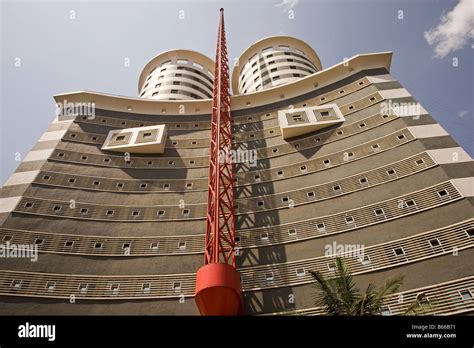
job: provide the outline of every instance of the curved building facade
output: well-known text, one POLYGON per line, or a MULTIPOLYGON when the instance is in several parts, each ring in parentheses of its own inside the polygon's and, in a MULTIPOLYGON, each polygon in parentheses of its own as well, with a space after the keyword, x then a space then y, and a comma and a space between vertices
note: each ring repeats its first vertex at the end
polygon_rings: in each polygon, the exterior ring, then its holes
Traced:
MULTIPOLYGON (((254 84, 242 86, 247 76, 246 63, 233 72, 233 87, 240 92, 231 97, 234 144, 238 156, 234 164, 234 203, 238 270, 241 274, 245 314, 299 313, 311 315, 324 314, 314 305, 312 270, 331 276, 334 272, 336 256, 341 252, 360 289, 371 283, 381 286, 389 278, 404 274, 404 282, 398 292, 387 299, 383 315, 400 315, 419 294, 434 304, 428 313, 452 315, 474 312, 474 223, 473 160, 390 72, 392 52, 360 54, 324 70, 308 45, 295 45, 296 39, 261 44, 261 48, 294 44, 307 58, 301 66, 315 72, 249 94, 254 84)), ((0 238, 1 244, 34 246, 38 251, 37 259, 5 257, 0 260, 0 312, 4 314, 199 314, 194 301, 196 271, 202 266, 205 238, 212 100, 205 94, 199 99, 183 95, 181 100, 170 100, 169 93, 153 96, 153 85, 171 66, 175 75, 181 65, 172 59, 187 57, 171 51, 148 63, 140 78, 141 99, 86 91, 56 95, 54 101, 96 105, 94 113, 55 119, 3 187, 0 202, 0 238)), ((194 56, 205 75, 212 68, 198 55, 194 56)), ((251 58, 259 49, 252 48, 241 56, 242 61, 254 62, 251 58)))
POLYGON ((304 42, 295 38, 284 36, 274 36, 258 41, 245 50, 239 58, 232 75, 232 86, 235 94, 242 94, 249 93, 269 88, 294 81, 306 76, 310 75, 322 69, 320 59, 314 50, 304 42))
POLYGON ((161 53, 148 62, 140 75, 138 88, 140 97, 161 100, 181 100, 210 99, 213 95, 213 77, 214 61, 207 57, 197 52, 186 50, 174 50, 161 53))

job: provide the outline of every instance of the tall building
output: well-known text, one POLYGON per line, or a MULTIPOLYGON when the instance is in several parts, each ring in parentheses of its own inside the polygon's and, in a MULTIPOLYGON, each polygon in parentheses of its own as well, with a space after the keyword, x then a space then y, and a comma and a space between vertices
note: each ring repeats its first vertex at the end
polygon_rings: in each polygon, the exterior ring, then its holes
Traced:
MULTIPOLYGON (((313 301, 313 281, 308 271, 317 270, 328 276, 334 273, 335 257, 341 251, 361 290, 371 283, 381 285, 389 278, 399 275, 406 276, 399 292, 389 297, 383 315, 401 314, 417 296, 434 304, 429 311, 435 314, 453 314, 474 312, 474 192, 473 160, 390 73, 392 52, 361 54, 324 69, 316 52, 303 41, 283 35, 262 39, 244 51, 233 70, 231 99, 234 153, 234 199, 237 265, 241 278, 245 314, 301 313, 322 314, 313 301)), ((167 51, 150 60, 141 73, 138 86, 139 98, 84 91, 53 96, 63 113, 54 120, 3 187, 0 202, 0 239, 5 257, 0 258, 0 313, 7 314, 198 314, 194 299, 196 271, 202 266, 206 225, 207 193, 214 61, 201 54, 187 50, 167 51), (22 246, 39 249, 37 257, 15 257, 11 251, 20 251, 22 246)))

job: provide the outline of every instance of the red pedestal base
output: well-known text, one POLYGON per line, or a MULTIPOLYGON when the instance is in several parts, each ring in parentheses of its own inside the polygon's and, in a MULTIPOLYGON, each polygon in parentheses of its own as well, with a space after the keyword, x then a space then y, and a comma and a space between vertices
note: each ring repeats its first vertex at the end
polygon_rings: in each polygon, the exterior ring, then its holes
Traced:
POLYGON ((196 282, 195 300, 201 315, 238 315, 242 313, 242 297, 239 273, 230 265, 222 263, 210 263, 200 268, 197 273, 196 282))

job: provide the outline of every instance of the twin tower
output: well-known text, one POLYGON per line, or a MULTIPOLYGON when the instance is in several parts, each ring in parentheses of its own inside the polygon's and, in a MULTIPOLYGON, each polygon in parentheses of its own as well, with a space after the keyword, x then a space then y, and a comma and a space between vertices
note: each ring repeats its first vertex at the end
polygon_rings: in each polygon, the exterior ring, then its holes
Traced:
MULTIPOLYGON (((301 40, 285 36, 274 36, 259 41, 247 48, 235 63, 232 75, 232 87, 234 95, 251 93, 288 83, 322 70, 320 59, 314 50, 301 40)), ((194 51, 186 50, 172 50, 161 53, 148 62, 140 75, 138 88, 140 98, 163 100, 184 100, 211 99, 213 94, 214 61, 204 55, 194 51)))

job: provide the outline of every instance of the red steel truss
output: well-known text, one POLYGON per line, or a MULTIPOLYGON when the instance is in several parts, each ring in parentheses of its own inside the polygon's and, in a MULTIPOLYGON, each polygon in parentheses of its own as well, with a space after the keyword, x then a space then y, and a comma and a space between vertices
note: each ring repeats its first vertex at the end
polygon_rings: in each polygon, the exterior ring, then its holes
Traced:
POLYGON ((209 173, 208 192, 208 202, 206 218, 206 238, 205 245, 204 266, 198 270, 196 282, 196 303, 202 315, 235 315, 240 313, 242 309, 242 298, 240 284, 240 277, 235 268, 235 256, 234 252, 235 242, 234 213, 233 192, 232 140, 229 69, 224 22, 224 12, 221 8, 219 21, 214 78, 214 88, 211 127, 209 173))

